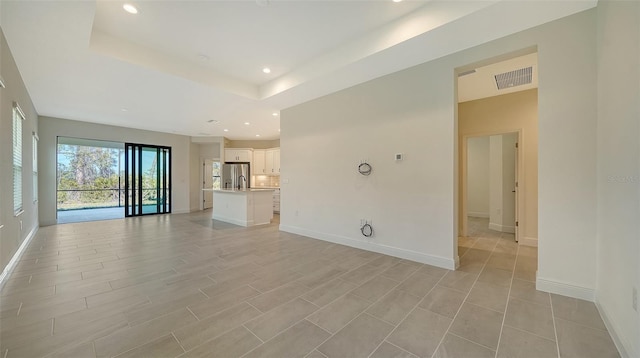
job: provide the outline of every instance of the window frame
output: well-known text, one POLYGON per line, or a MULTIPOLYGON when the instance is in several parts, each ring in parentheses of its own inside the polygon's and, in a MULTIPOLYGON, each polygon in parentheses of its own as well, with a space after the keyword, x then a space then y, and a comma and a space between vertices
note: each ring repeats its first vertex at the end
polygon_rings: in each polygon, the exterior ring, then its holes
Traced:
POLYGON ((38 154, 39 136, 34 130, 32 133, 32 158, 33 180, 32 184, 33 188, 33 202, 34 204, 38 202, 38 154))
POLYGON ((24 181, 23 149, 24 121, 26 120, 26 116, 17 102, 13 102, 12 135, 12 158, 13 180, 13 208, 14 216, 20 216, 24 211, 24 196, 23 179, 24 181))

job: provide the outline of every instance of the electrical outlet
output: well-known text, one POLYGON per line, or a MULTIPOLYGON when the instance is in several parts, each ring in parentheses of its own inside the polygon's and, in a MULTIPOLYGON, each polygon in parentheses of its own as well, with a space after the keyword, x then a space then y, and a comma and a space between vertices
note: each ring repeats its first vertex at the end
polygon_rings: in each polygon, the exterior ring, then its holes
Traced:
POLYGON ((638 309, 638 291, 636 287, 633 287, 632 292, 632 307, 637 313, 638 309))

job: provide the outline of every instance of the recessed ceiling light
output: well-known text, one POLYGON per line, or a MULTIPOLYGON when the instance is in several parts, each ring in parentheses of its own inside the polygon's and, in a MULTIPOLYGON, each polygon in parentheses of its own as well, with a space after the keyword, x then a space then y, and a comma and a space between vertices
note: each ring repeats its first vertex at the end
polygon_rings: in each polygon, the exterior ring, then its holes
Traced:
POLYGON ((267 67, 263 68, 262 71, 266 74, 267 74, 271 73, 271 69, 267 67))
POLYGON ((275 112, 271 114, 274 116, 278 116, 278 114, 279 113, 275 112))
POLYGON ((244 122, 245 125, 250 125, 250 122, 244 122))
POLYGON ((395 3, 398 3, 402 1, 403 0, 391 0, 395 3))
POLYGON ((230 131, 227 129, 222 130, 225 132, 226 132, 230 131))
POLYGON ((123 112, 127 112, 129 110, 126 108, 121 108, 122 113, 123 112))
POLYGON ((134 5, 130 4, 124 4, 123 7, 124 10, 131 14, 137 14, 138 12, 138 10, 134 5))
POLYGON ((257 134, 254 136, 259 137, 260 137, 260 134, 257 134))

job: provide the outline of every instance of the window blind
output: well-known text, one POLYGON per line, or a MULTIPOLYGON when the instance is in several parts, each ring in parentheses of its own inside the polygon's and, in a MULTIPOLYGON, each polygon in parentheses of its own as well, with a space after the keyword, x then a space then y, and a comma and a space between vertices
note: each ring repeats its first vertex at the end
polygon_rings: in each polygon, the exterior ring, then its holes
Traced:
POLYGON ((24 112, 20 108, 17 103, 14 102, 13 111, 13 180, 14 178, 13 189, 14 215, 18 215, 23 210, 22 175, 22 136, 23 122, 25 118, 24 112))
POLYGON ((38 144, 39 138, 36 132, 32 132, 32 153, 33 175, 33 198, 34 204, 38 199, 38 144))

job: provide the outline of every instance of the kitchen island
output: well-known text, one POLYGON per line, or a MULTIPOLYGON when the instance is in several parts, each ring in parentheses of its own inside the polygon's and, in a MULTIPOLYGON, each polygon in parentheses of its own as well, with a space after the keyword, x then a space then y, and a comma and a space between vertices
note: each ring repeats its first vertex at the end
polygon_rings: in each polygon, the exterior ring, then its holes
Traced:
POLYGON ((202 189, 208 191, 213 191, 213 202, 212 219, 234 224, 246 227, 265 224, 269 224, 273 216, 273 189, 246 189, 242 190, 230 189, 202 189))

